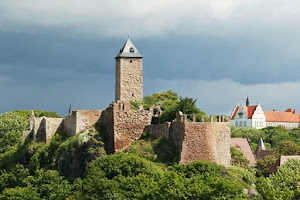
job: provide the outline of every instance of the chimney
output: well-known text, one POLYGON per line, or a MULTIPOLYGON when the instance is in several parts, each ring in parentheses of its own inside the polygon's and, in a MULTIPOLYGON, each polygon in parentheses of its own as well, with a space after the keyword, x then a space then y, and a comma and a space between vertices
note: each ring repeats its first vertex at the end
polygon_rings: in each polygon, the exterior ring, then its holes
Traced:
POLYGON ((276 109, 273 109, 273 112, 276 112, 276 109))

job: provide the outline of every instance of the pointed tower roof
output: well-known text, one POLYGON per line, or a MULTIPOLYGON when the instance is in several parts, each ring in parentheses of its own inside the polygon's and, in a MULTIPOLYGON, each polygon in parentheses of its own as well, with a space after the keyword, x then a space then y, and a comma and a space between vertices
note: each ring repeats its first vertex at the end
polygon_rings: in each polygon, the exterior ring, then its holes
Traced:
POLYGON ((124 45, 120 50, 119 54, 115 57, 115 59, 118 58, 143 58, 142 54, 140 53, 139 52, 135 46, 134 45, 132 41, 130 39, 128 34, 128 38, 124 45))
POLYGON ((261 150, 266 150, 262 137, 260 137, 257 147, 258 149, 260 146, 261 150))

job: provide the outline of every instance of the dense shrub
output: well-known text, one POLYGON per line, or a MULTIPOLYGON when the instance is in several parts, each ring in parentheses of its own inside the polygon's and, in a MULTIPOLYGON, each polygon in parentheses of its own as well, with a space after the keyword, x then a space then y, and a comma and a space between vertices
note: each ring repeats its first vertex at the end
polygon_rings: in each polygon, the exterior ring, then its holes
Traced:
POLYGON ((279 167, 276 173, 269 176, 270 177, 264 178, 262 177, 258 179, 257 184, 257 188, 264 200, 265 199, 282 199, 289 200, 289 199, 293 200, 300 199, 300 190, 299 186, 300 180, 300 160, 298 160, 292 159, 285 163, 283 166, 279 167))

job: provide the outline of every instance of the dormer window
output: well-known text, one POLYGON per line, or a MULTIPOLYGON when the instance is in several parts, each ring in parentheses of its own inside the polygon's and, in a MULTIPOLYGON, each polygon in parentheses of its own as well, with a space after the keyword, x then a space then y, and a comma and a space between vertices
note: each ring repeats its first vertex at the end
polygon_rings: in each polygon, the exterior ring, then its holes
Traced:
POLYGON ((132 54, 134 52, 134 48, 131 47, 129 50, 132 54))

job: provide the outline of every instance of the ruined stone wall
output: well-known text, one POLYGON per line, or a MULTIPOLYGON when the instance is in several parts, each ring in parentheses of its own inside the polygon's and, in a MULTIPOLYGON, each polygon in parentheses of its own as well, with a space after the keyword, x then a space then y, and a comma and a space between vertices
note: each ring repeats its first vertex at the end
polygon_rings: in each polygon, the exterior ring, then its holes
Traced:
POLYGON ((217 138, 217 163, 223 165, 227 167, 230 166, 231 157, 230 148, 231 141, 230 140, 231 136, 230 135, 230 122, 216 122, 218 123, 214 123, 214 128, 212 133, 216 133, 217 135, 216 140, 217 138))
POLYGON ((66 116, 63 122, 64 124, 64 132, 67 133, 68 136, 74 136, 76 133, 76 111, 72 111, 72 114, 68 116, 66 116))
POLYGON ((182 144, 180 163, 189 163, 195 160, 205 160, 226 166, 230 166, 230 161, 231 157, 230 152, 230 126, 229 122, 190 122, 184 121, 184 130, 185 130, 183 143, 182 144))
POLYGON ((113 104, 113 108, 114 128, 113 133, 114 131, 114 149, 115 151, 119 151, 123 150, 131 144, 134 140, 139 139, 146 125, 150 125, 152 117, 152 115, 151 111, 140 109, 136 110, 132 110, 129 102, 121 101, 116 102, 118 103, 113 104))
POLYGON ((121 100, 125 101, 136 100, 142 100, 143 96, 143 81, 142 58, 117 58, 116 61, 116 79, 115 84, 116 82, 115 91, 115 101, 121 100))
POLYGON ((45 117, 42 117, 38 118, 34 118, 33 125, 33 133, 34 141, 39 142, 45 142, 46 140, 46 124, 45 117))
POLYGON ((186 122, 184 123, 185 127, 185 133, 184 140, 182 145, 180 163, 186 164, 191 162, 195 160, 207 160, 213 162, 217 162, 217 158, 216 137, 216 133, 213 131, 215 124, 203 122, 186 122))
POLYGON ((52 137, 57 133, 59 133, 63 131, 63 118, 49 118, 45 117, 45 134, 45 142, 48 143, 49 143, 52 137))
POLYGON ((36 142, 42 142, 49 143, 52 137, 58 132, 62 132, 63 130, 63 118, 53 118, 41 117, 39 118, 35 118, 32 120, 32 124, 33 126, 31 131, 32 131, 35 143, 36 142))
POLYGON ((112 104, 108 106, 110 107, 105 108, 107 109, 103 111, 101 116, 99 120, 99 123, 104 124, 106 129, 105 138, 103 138, 105 141, 106 149, 107 153, 114 153, 114 127, 113 108, 113 104, 112 104))
POLYGON ((184 139, 185 134, 184 123, 184 119, 182 113, 183 112, 179 112, 179 113, 176 118, 172 123, 170 127, 170 132, 169 137, 172 142, 179 152, 181 152, 182 146, 184 139))
POLYGON ((166 139, 169 139, 169 134, 170 130, 171 122, 167 122, 167 123, 151 125, 146 126, 144 131, 148 132, 149 133, 151 137, 157 138, 162 137, 166 139))
POLYGON ((229 122, 221 122, 221 120, 218 122, 195 122, 195 120, 192 122, 187 121, 187 116, 182 114, 182 112, 179 112, 175 120, 171 123, 169 136, 174 145, 178 150, 180 154, 180 163, 186 164, 196 160, 205 160, 226 166, 230 166, 230 161, 231 157, 230 152, 230 126, 229 122))
POLYGON ((99 121, 99 119, 103 111, 101 110, 77 110, 75 111, 76 115, 76 133, 82 132, 83 131, 89 128, 99 121))

